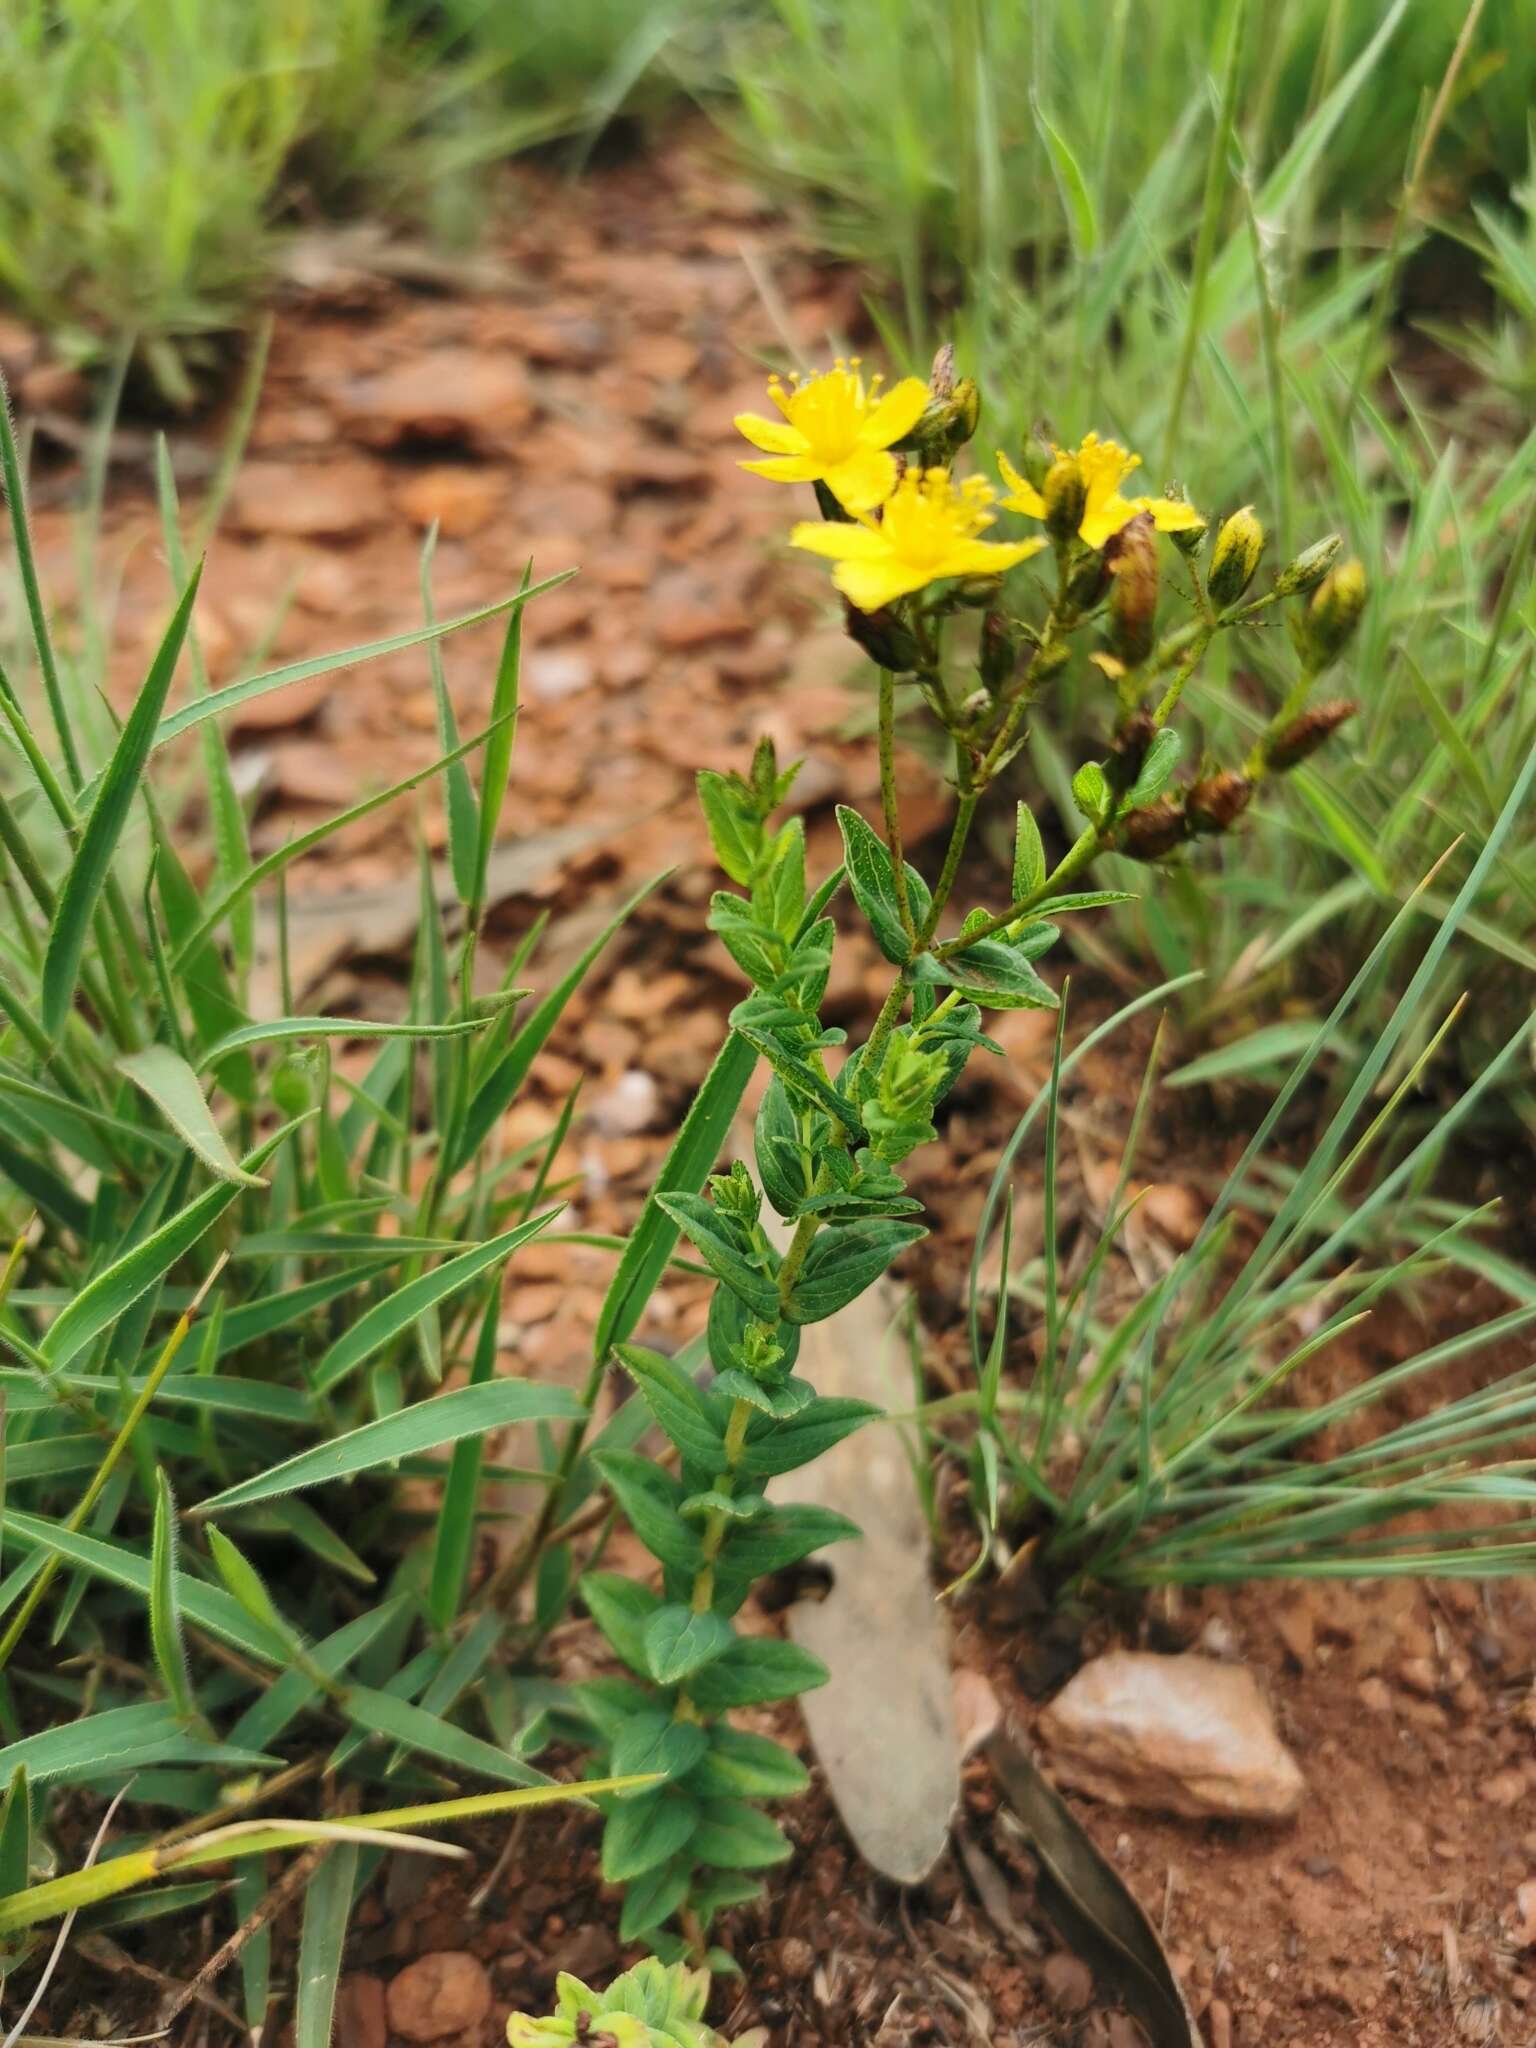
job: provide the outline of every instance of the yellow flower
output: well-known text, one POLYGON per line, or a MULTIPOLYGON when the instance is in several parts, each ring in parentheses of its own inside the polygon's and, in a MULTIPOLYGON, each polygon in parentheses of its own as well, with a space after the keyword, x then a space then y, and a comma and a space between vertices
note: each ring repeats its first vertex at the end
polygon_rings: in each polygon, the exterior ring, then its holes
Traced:
POLYGON ((971 478, 957 488, 944 468, 907 472, 884 505, 878 522, 865 513, 855 523, 807 522, 796 525, 789 536, 792 544, 835 560, 834 585, 859 611, 871 612, 940 578, 998 574, 1030 557, 1045 545, 1040 539, 1007 544, 982 541, 976 537, 994 518, 988 509, 995 495, 984 479, 971 478))
MULTIPOLYGON (((1081 540, 1096 550, 1140 512, 1149 513, 1159 531, 1170 533, 1192 529, 1204 524, 1195 508, 1184 502, 1162 498, 1121 496, 1120 486, 1128 474, 1140 465, 1140 458, 1090 432, 1075 452, 1086 489, 1086 502, 1078 530, 1081 540)), ((1004 480, 1012 494, 1001 499, 1003 507, 1041 520, 1046 516, 1046 504, 1040 493, 1018 472, 1001 451, 997 460, 1004 480)))
POLYGON ((735 427, 770 459, 740 463, 745 470, 790 484, 824 481, 845 509, 856 513, 871 510, 889 495, 897 479, 897 463, 888 448, 908 435, 928 404, 929 392, 922 380, 910 376, 881 396, 879 375, 866 388, 857 357, 850 362, 839 359, 832 370, 803 383, 796 377, 787 389, 777 377, 770 380, 768 393, 784 416, 782 422, 747 413, 736 416, 735 427))

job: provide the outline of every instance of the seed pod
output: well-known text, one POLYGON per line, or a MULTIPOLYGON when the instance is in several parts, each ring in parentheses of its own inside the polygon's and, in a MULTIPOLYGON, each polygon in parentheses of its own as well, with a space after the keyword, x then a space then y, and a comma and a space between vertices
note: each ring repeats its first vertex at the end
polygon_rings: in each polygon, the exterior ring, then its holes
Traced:
POLYGON ((1015 625, 1002 610, 995 607, 987 612, 982 623, 977 666, 982 682, 989 691, 997 691, 1011 679, 1017 666, 1020 642, 1015 625))
POLYGON ((1236 602, 1244 593, 1256 572, 1265 542, 1265 531, 1249 506, 1241 509, 1230 516, 1219 529, 1213 551, 1207 585, 1212 602, 1223 608, 1236 602))
POLYGON ((1186 837, 1188 826, 1182 807, 1173 799, 1165 796, 1152 804, 1130 811, 1120 823, 1119 848, 1133 859, 1153 862, 1173 851, 1186 837))
POLYGON ((1342 548, 1342 536, 1332 533, 1303 550, 1276 578, 1275 589, 1277 596, 1286 597, 1312 591, 1322 582, 1342 548))
POLYGON ((1335 699, 1321 704, 1302 714, 1264 744, 1264 760, 1267 767, 1278 772, 1289 770, 1318 750, 1339 727, 1357 712, 1359 706, 1351 700, 1335 699))
POLYGON ((1247 807, 1254 793, 1254 784, 1247 776, 1233 771, 1222 771, 1197 781, 1185 793, 1185 809, 1191 830, 1197 834, 1219 834, 1228 831, 1247 807))
POLYGON ((1118 795, 1132 787, 1140 773, 1157 727, 1150 711, 1143 707, 1139 707, 1121 719, 1116 729, 1109 753, 1103 765, 1106 780, 1118 795))
POLYGON ((1338 658, 1357 627, 1368 590, 1363 564, 1355 557, 1329 571, 1315 591, 1305 614, 1302 642, 1304 657, 1311 674, 1320 674, 1338 658))
POLYGON ((1087 500, 1087 484, 1079 458, 1069 451, 1057 454, 1047 470, 1041 490, 1045 505, 1044 522, 1048 533, 1057 541, 1069 540, 1076 535, 1081 524, 1087 500))
POLYGON ((867 614, 844 602, 844 628, 846 633, 878 666, 892 673, 909 673, 921 664, 921 652, 916 639, 894 610, 887 605, 867 614))
POLYGON ((1145 662, 1154 645, 1158 589, 1158 569, 1155 528, 1150 515, 1141 512, 1109 539, 1103 552, 1113 577, 1109 603, 1109 640, 1112 651, 1130 668, 1145 662))

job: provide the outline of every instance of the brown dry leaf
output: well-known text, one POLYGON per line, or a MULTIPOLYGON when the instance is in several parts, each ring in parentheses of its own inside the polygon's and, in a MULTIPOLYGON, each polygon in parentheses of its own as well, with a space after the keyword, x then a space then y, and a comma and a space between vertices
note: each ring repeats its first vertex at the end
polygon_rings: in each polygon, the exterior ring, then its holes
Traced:
POLYGON ((997 1780, 1041 1863, 1041 1900, 1073 1945, 1092 1965, 1099 1983, 1144 2025, 1155 2048, 1200 2048, 1194 2021, 1155 1931, 1128 1889, 1010 1731, 1005 1728, 988 1744, 987 1753, 997 1780))

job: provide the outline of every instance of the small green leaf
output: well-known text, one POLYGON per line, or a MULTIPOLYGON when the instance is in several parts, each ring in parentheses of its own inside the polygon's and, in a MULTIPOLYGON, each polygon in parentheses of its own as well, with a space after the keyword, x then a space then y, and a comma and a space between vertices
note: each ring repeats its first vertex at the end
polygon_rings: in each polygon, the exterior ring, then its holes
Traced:
POLYGON ((672 1786, 652 1790, 617 1803, 606 1820, 601 1851, 602 1877, 609 1883, 627 1883, 668 1861, 688 1843, 699 1822, 699 1806, 687 1794, 672 1786))
POLYGON ((120 1058, 117 1067, 149 1098, 208 1169, 219 1178, 244 1187, 263 1187, 267 1183, 238 1166, 210 1111, 195 1071, 184 1057, 169 1046, 157 1044, 120 1058))
POLYGON ((757 1316, 775 1320, 778 1314, 777 1287, 773 1276, 778 1259, 766 1248, 751 1255, 762 1263, 750 1263, 742 1244, 743 1227, 736 1218, 726 1218, 702 1195, 679 1192, 659 1197, 659 1206, 680 1226, 697 1248, 708 1266, 757 1316))
POLYGON ((626 1886, 620 1925, 620 1941, 627 1943, 644 1939, 673 1915, 689 1896, 691 1872, 687 1858, 681 1856, 646 1873, 626 1886))
POLYGON ((786 1860, 792 1852, 791 1844, 777 1824, 757 1808, 740 1800, 712 1800, 704 1809, 689 1846, 695 1858, 703 1864, 726 1869, 749 1870, 766 1868, 786 1860))
POLYGON ((824 1228, 815 1237, 783 1312, 788 1320, 802 1324, 822 1321, 864 1292, 881 1275, 900 1252, 927 1235, 925 1228, 891 1219, 876 1220, 824 1228))
POLYGON ((650 1676, 660 1685, 678 1685, 721 1657, 737 1640, 734 1629, 722 1616, 710 1610, 698 1613, 679 1603, 664 1606, 645 1624, 643 1642, 650 1676))
POLYGON ((796 1645, 773 1638, 739 1638, 725 1654, 695 1675, 688 1688, 694 1703, 705 1713, 716 1713, 791 1697, 825 1684, 830 1674, 821 1660, 796 1645))
POLYGON ((587 1572, 579 1580, 580 1593, 595 1623, 621 1660, 643 1678, 651 1676, 644 1643, 645 1627, 663 1605, 658 1595, 634 1581, 613 1573, 587 1572))
MULTIPOLYGON (((681 1721, 665 1710, 648 1710, 630 1718, 612 1745, 609 1766, 614 1775, 657 1774, 675 1779, 683 1778, 704 1755, 710 1741, 703 1727, 697 1722, 681 1721)), ((644 1796, 631 1793, 626 1797, 644 1796)))
POLYGON ((1033 896, 1044 886, 1047 872, 1045 852, 1038 824, 1030 806, 1021 799, 1016 806, 1016 828, 1011 901, 1019 902, 1033 896))
POLYGON ((703 1794, 757 1798, 785 1799, 800 1796, 810 1785, 809 1773, 794 1754, 770 1738, 718 1724, 709 1731, 708 1753, 691 1773, 691 1783, 703 1794))
POLYGON ((711 770, 701 770, 697 777, 698 795, 719 867, 735 882, 744 887, 752 883, 763 838, 762 822, 726 776, 711 770))
MULTIPOLYGON (((845 804, 837 806, 837 818, 843 837, 848 884, 883 955, 894 964, 903 965, 912 957, 913 941, 901 918, 892 859, 887 847, 860 813, 845 804)), ((907 869, 909 911, 916 919, 927 909, 928 894, 913 870, 907 869)))
POLYGON ((636 1382, 655 1421, 687 1460, 717 1470, 724 1461, 723 1427, 706 1396, 676 1362, 646 1348, 621 1342, 615 1347, 617 1357, 636 1382))
POLYGON ((164 1469, 157 1469, 151 1556, 150 1633, 156 1664, 179 1719, 190 1723, 196 1714, 181 1627, 176 1568, 177 1534, 175 1504, 164 1469))
POLYGON ((1094 824, 1102 823, 1107 813, 1109 802, 1109 790, 1100 764, 1093 760, 1081 765, 1072 778, 1071 787, 1073 799, 1079 811, 1094 824))
POLYGON ((1182 743, 1180 734, 1175 728, 1165 726, 1156 734, 1147 750, 1140 771, 1127 799, 1127 805, 1133 807, 1150 804, 1161 796, 1172 776, 1180 755, 1182 743))
POLYGON ((631 1451, 608 1450, 594 1453, 593 1463, 606 1481, 636 1534, 657 1559, 672 1569, 692 1572, 702 1562, 697 1532, 680 1519, 678 1512, 683 1490, 679 1482, 649 1458, 631 1451))

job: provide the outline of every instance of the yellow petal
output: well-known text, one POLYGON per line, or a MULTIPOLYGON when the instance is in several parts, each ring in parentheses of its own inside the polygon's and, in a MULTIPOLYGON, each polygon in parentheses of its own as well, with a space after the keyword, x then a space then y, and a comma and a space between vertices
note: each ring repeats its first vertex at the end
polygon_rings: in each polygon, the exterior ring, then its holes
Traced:
POLYGON ((925 410, 929 395, 927 387, 918 377, 909 377, 902 380, 873 405, 860 430, 860 439, 870 448, 886 448, 907 435, 925 410))
POLYGON ((1001 504, 1006 508, 1034 518, 1044 518, 1046 506, 1040 494, 1012 464, 1004 453, 998 450, 997 459, 1001 473, 1012 494, 1001 499, 1001 504))
POLYGON ((1113 492, 1091 506, 1085 514, 1079 530, 1081 539, 1091 548, 1102 548, 1109 537, 1117 532, 1137 514, 1139 505, 1113 492))
POLYGON ((1163 498, 1142 497, 1133 501, 1137 511, 1149 513, 1158 531, 1170 533, 1200 528, 1205 522, 1195 508, 1187 503, 1163 498))
POLYGON ((859 524, 830 521, 826 522, 800 522, 792 529, 788 539, 792 545, 835 560, 881 560, 892 556, 888 540, 878 530, 859 524))
POLYGON ((833 573, 834 586, 858 609, 867 612, 876 610, 900 597, 922 588, 932 579, 930 572, 905 565, 890 555, 881 560, 840 560, 833 573))
POLYGON ((883 503, 896 485, 897 465, 894 457, 880 449, 872 446, 862 449, 847 460, 825 469, 825 481, 844 508, 854 512, 868 511, 883 503))
POLYGON ((1040 552, 1046 544, 1042 539, 1034 538, 1016 543, 998 543, 975 540, 957 543, 945 553, 942 574, 948 576, 991 575, 1001 573, 1040 552))
POLYGON ((737 465, 747 471, 777 481, 789 483, 804 483, 816 480, 822 472, 814 460, 804 455, 791 454, 771 457, 760 460, 743 460, 737 465))
POLYGON ((784 455, 803 454, 807 449, 804 435, 784 421, 774 421, 759 415, 743 413, 736 416, 734 422, 737 429, 751 444, 769 454, 784 455))

